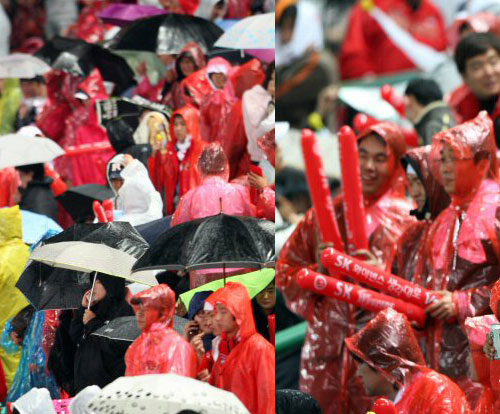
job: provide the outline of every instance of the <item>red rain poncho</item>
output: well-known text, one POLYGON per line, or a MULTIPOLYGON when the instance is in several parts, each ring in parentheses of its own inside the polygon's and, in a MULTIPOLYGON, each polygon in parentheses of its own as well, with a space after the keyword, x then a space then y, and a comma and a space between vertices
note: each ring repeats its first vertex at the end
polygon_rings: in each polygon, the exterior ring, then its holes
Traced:
POLYGON ((216 138, 221 143, 228 158, 230 167, 230 179, 246 174, 250 171, 250 158, 247 149, 247 139, 243 117, 242 97, 245 92, 255 86, 264 82, 265 74, 262 68, 262 64, 256 58, 252 60, 236 69, 232 74, 230 80, 234 89, 237 100, 233 105, 224 122, 221 126, 222 128, 216 138))
POLYGON ((12 167, 0 169, 0 207, 12 207, 15 203, 14 196, 18 190, 19 182, 19 177, 17 171, 12 167))
POLYGON ((156 189, 165 195, 164 207, 167 215, 174 213, 174 202, 177 185, 179 199, 188 191, 201 183, 201 175, 198 168, 198 160, 202 151, 206 144, 200 140, 199 123, 199 114, 195 107, 188 105, 172 113, 170 124, 170 136, 171 140, 167 143, 166 148, 156 152, 149 160, 149 170, 152 181, 156 189), (173 126, 174 120, 177 115, 181 115, 186 124, 188 134, 191 138, 191 144, 185 155, 184 159, 180 162, 177 153, 176 144, 177 140, 173 126))
MULTIPOLYGON (((379 24, 363 7, 362 2, 358 2, 354 7, 350 16, 347 32, 343 45, 340 57, 340 66, 342 79, 358 78, 367 75, 377 75, 386 74, 414 69, 415 65, 389 38, 379 24)), ((407 0, 376 0, 375 5, 384 12, 416 40, 433 48, 438 51, 445 51, 447 44, 444 20, 439 10, 434 6, 430 0, 422 0, 419 9, 413 12, 407 0)))
POLYGON ((185 105, 182 95, 180 85, 185 76, 181 73, 180 62, 186 55, 193 59, 195 66, 195 70, 203 69, 206 65, 206 59, 200 46, 195 43, 188 43, 181 51, 178 55, 175 61, 175 69, 177 77, 166 94, 162 96, 163 91, 166 86, 166 79, 161 79, 155 87, 150 82, 147 76, 142 80, 136 89, 135 93, 155 102, 161 102, 175 109, 177 109, 185 105))
MULTIPOLYGON (((321 404, 324 414, 365 414, 370 402, 367 398, 363 399, 364 393, 361 383, 354 374, 356 369, 349 354, 343 346, 344 339, 366 324, 371 318, 372 314, 327 297, 317 295, 301 289, 296 280, 296 274, 303 266, 317 271, 317 250, 321 240, 314 209, 310 209, 283 248, 276 267, 278 286, 284 294, 291 310, 304 318, 308 323, 308 329, 302 354, 300 388, 310 394, 321 404)), ((405 197, 404 172, 398 159, 405 154, 405 139, 396 127, 388 123, 380 123, 372 126, 362 133, 358 140, 372 133, 376 133, 384 139, 388 145, 390 175, 386 184, 375 198, 365 199, 365 207, 370 250, 386 265, 394 244, 404 230, 413 220, 409 215, 412 205, 405 197)), ((342 202, 342 197, 337 197, 334 201, 337 222, 346 245, 346 235, 342 202)))
POLYGON ((210 380, 211 384, 231 392, 239 398, 252 414, 274 414, 275 374, 275 351, 272 345, 256 331, 250 298, 247 288, 240 283, 228 282, 224 288, 220 289, 210 296, 207 300, 215 309, 216 303, 224 306, 230 311, 239 327, 239 331, 234 341, 224 338, 224 334, 220 345, 225 344, 231 350, 225 359, 219 352, 210 380))
MULTIPOLYGON (((484 111, 476 119, 435 135, 433 141, 430 157, 433 175, 442 183, 442 179, 439 169, 442 147, 449 144, 453 150, 455 162, 447 168, 454 168, 456 180, 455 189, 450 206, 444 210, 434 222, 429 231, 426 255, 428 259, 427 282, 424 287, 431 290, 447 290, 453 292, 453 301, 457 314, 456 322, 450 323, 432 319, 427 329, 429 366, 456 380, 467 377, 468 370, 467 338, 460 325, 466 318, 484 314, 488 309, 491 285, 498 279, 500 247, 497 236, 499 230, 497 209, 500 203, 500 191, 498 183, 498 161, 496 157, 496 147, 492 132, 492 123, 484 111), (488 154, 490 158, 489 167, 485 158, 488 154), (474 156, 478 157, 482 161, 474 162, 474 156)), ((461 384, 464 388, 469 385, 465 381, 461 384)))
POLYGON ((172 290, 166 285, 161 284, 133 296, 130 303, 135 304, 141 302, 145 309, 146 326, 142 333, 128 349, 125 355, 126 369, 125 376, 131 376, 153 374, 170 373, 195 378, 197 370, 197 361, 196 354, 192 346, 173 330, 175 307, 175 296, 172 290), (159 318, 155 320, 152 310, 159 309, 159 318))
POLYGON ((228 215, 251 216, 255 215, 255 210, 250 202, 250 197, 248 189, 241 185, 228 183, 229 168, 227 163, 227 159, 221 146, 217 143, 213 143, 206 147, 202 152, 198 162, 198 166, 201 176, 202 184, 188 191, 181 199, 172 219, 172 226, 196 219, 219 214, 221 211, 228 215))
POLYGON ((426 247, 428 242, 429 230, 433 220, 450 204, 450 197, 445 191, 443 187, 434 177, 431 173, 429 162, 430 145, 410 150, 405 158, 413 166, 415 171, 420 174, 420 178, 424 186, 427 198, 426 205, 424 208, 426 216, 411 224, 402 235, 397 245, 396 255, 392 265, 392 269, 393 273, 425 287, 426 277, 425 271, 426 247))
MULTIPOLYGON (((497 397, 500 395, 500 360, 491 360, 490 363, 490 381, 493 391, 497 397)), ((500 283, 498 280, 494 286, 491 292, 490 307, 497 319, 498 320, 500 316, 498 305, 500 301, 500 283)), ((500 409, 498 411, 500 414, 500 409)))
POLYGON ((490 362, 482 350, 486 341, 486 335, 490 332, 492 324, 499 323, 493 314, 479 317, 467 318, 464 325, 464 329, 467 335, 473 364, 477 379, 484 387, 478 403, 474 410, 474 414, 496 414, 500 413, 500 401, 495 405, 495 403, 498 399, 498 390, 494 391, 491 386, 490 371, 490 362))
POLYGON ((96 43, 104 40, 105 34, 108 29, 112 27, 111 25, 104 24, 102 20, 97 15, 106 8, 113 1, 105 0, 93 0, 89 1, 83 2, 85 6, 79 14, 78 20, 76 23, 69 27, 69 36, 79 38, 89 43, 96 43))
POLYGON ((365 328, 345 341, 348 349, 377 371, 387 380, 400 389, 396 404, 397 413, 402 414, 470 414, 470 409, 465 396, 458 386, 445 376, 427 368, 422 354, 407 317, 388 307, 379 313, 365 328))
MULTIPOLYGON (((109 142, 106 130, 98 124, 97 116, 95 108, 95 101, 99 99, 109 99, 105 89, 102 77, 98 69, 94 69, 92 73, 77 87, 88 95, 90 99, 86 103, 86 108, 88 115, 86 122, 79 126, 75 132, 75 145, 90 144, 100 142, 109 142)), ((73 156, 71 159, 73 172, 72 181, 72 186, 77 186, 87 184, 97 184, 106 185, 106 165, 108 160, 116 153, 112 150, 103 152, 73 156)))

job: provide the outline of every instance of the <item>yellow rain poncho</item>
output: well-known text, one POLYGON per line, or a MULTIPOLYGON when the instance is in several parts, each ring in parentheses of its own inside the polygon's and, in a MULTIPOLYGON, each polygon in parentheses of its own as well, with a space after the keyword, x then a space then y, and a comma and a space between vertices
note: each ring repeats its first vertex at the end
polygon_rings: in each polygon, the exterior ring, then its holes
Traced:
MULTIPOLYGON (((22 221, 19 206, 15 206, 11 208, 0 209, 0 322, 0 332, 3 330, 7 321, 12 318, 21 310, 29 304, 24 296, 15 286, 24 268, 29 256, 29 247, 22 241, 22 221)), ((0 357, 6 377, 7 386, 10 387, 17 369, 20 357, 20 351, 16 354, 7 354, 0 346, 0 357)))

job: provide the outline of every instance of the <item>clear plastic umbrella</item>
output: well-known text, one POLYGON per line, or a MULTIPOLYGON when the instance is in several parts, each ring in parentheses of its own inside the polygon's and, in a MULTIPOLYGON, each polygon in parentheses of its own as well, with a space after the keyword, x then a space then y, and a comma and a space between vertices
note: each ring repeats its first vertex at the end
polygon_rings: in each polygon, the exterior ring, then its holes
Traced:
POLYGON ((249 412, 240 400, 232 393, 212 386, 206 383, 190 378, 173 374, 157 374, 152 375, 121 377, 104 388, 101 394, 90 403, 87 409, 89 413, 129 414, 162 413, 174 414, 184 410, 191 410, 208 414, 248 414, 249 412))
POLYGON ((217 41, 214 46, 217 47, 235 49, 243 49, 249 52, 253 50, 264 49, 275 49, 275 13, 267 13, 259 15, 248 17, 237 23, 226 31, 217 41))
POLYGON ((14 78, 31 79, 43 75, 51 70, 50 66, 40 59, 32 55, 20 53, 15 53, 7 56, 0 57, 0 79, 14 78))
POLYGON ((0 168, 11 167, 26 165, 49 162, 65 153, 63 149, 59 145, 49 138, 37 137, 32 137, 16 134, 9 134, 4 136, 0 136, 0 168))

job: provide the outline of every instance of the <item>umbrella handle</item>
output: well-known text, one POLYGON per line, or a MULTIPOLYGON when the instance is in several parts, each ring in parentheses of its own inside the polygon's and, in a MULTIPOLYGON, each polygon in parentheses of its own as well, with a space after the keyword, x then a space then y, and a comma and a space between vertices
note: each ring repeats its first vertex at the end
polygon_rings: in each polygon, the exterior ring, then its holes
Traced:
POLYGON ((93 284, 92 285, 91 292, 88 305, 87 308, 88 309, 90 310, 92 300, 93 296, 94 289, 96 281, 97 271, 94 274, 93 284))

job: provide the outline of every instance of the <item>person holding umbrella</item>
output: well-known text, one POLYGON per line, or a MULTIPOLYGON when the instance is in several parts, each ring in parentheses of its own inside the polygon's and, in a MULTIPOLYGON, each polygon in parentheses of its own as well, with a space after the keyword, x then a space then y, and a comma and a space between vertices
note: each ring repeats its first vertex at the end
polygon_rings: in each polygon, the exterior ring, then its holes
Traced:
POLYGON ((275 398, 275 358, 274 347, 256 331, 248 289, 240 283, 228 282, 224 288, 220 289, 206 300, 215 309, 215 322, 222 333, 218 349, 218 357, 214 365, 209 383, 234 393, 245 405, 252 414, 274 414, 275 398))
POLYGON ((45 168, 43 163, 29 165, 17 166, 16 169, 19 173, 21 184, 19 190, 21 194, 21 199, 19 204, 21 209, 30 211, 36 213, 45 215, 56 221, 58 220, 58 205, 51 188, 53 180, 49 177, 45 176, 45 168))
POLYGON ((94 288, 85 293, 82 299, 81 307, 76 311, 72 320, 69 332, 72 341, 76 349, 74 360, 74 379, 75 391, 78 392, 90 385, 97 385, 102 388, 125 373, 125 353, 130 343, 125 341, 114 341, 91 334, 111 320, 123 316, 134 316, 133 308, 125 301, 126 294, 125 279, 97 273, 94 288))
POLYGON ((173 291, 166 285, 161 284, 132 296, 131 304, 135 306, 138 325, 143 332, 130 347, 125 355, 126 369, 125 376, 131 376, 151 374, 170 373, 195 378, 197 369, 197 359, 193 347, 176 332, 173 329, 175 309, 175 296, 173 291))

